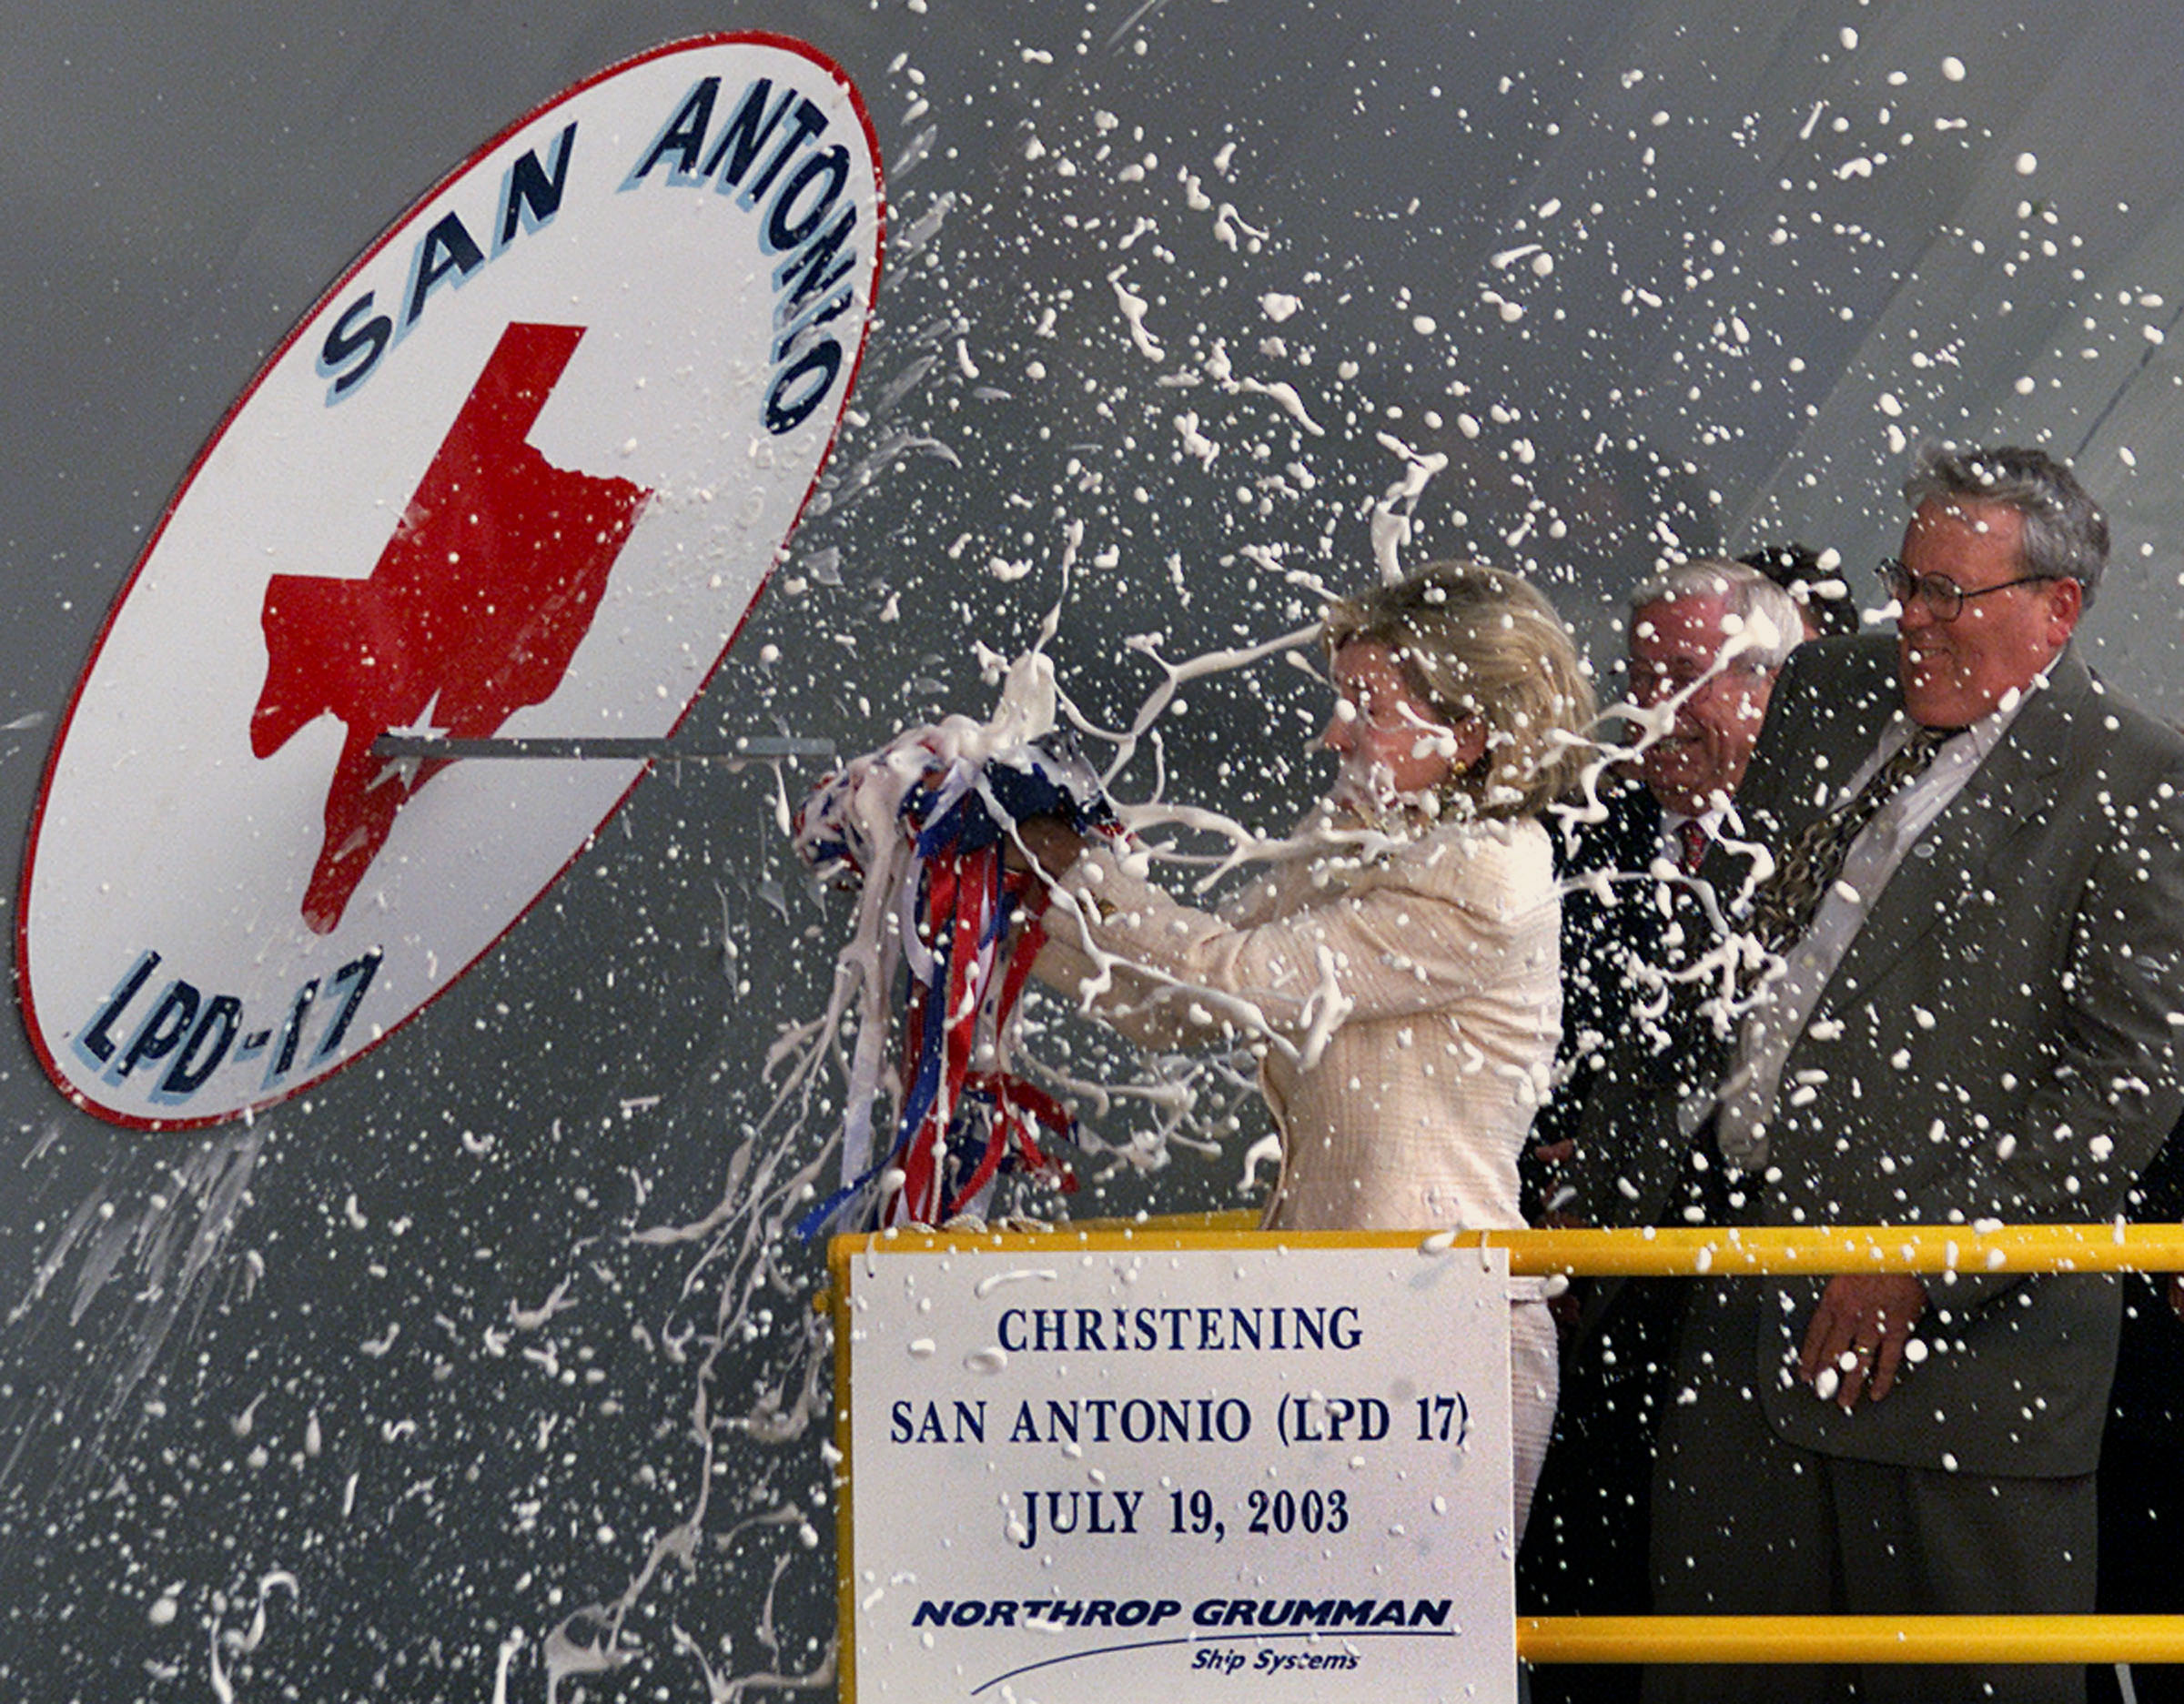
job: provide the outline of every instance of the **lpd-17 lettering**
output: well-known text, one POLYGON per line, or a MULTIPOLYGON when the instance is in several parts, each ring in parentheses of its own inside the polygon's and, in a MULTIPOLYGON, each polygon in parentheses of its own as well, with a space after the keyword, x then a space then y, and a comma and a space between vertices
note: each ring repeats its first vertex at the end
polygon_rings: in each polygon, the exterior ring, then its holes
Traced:
POLYGON ((257 1026, 240 996, 205 993, 189 982, 177 977, 154 989, 154 975, 164 956, 154 949, 140 953, 72 1042, 76 1054, 115 1086, 135 1076, 147 1082, 147 1098, 162 1106, 183 1106, 223 1066, 266 1060, 262 1088, 274 1089, 301 1063, 314 1066, 333 1056, 348 1034, 384 956, 375 948, 342 965, 323 980, 313 977, 297 988, 278 1016, 257 1026))
POLYGON ((1376 1442, 1387 1437, 1391 1421, 1387 1402, 1376 1397, 1329 1397, 1315 1393, 1285 1397, 1277 1415, 1282 1443, 1291 1446, 1315 1443, 1376 1442))

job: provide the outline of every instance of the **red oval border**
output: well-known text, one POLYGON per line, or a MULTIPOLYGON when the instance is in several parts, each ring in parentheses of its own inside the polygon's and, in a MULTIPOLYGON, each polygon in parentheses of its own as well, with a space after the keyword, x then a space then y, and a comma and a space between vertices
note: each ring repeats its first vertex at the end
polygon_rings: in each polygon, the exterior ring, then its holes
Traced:
MULTIPOLYGON (((198 450, 167 504, 127 579, 109 607, 56 729, 28 828, 17 896, 15 974, 20 1012, 34 1053, 51 1081, 71 1104, 111 1124, 150 1132, 197 1130, 251 1117, 337 1075, 391 1039, 475 969, 561 880, 653 770, 650 759, 571 856, 480 951, 400 1020, 322 1073, 234 1111, 198 1118, 149 1119, 110 1108, 90 1099, 64 1076, 35 1015, 29 973, 29 899, 39 838, 57 766, 80 701, 120 613, 202 468, 275 368, 359 274, 436 199, 516 133, 593 87, 637 67, 671 55, 723 45, 753 45, 781 49, 803 57, 834 79, 845 94, 864 130, 874 168, 875 191, 875 252, 867 290, 868 308, 832 429, 783 541, 791 540, 830 460, 868 347, 885 248, 888 211, 884 162, 870 113, 858 87, 832 58, 805 42, 768 31, 738 31, 678 39, 612 64, 510 122, 415 198, 318 297, 264 361, 198 450)), ((734 630, 676 718, 669 734, 680 730, 736 642, 779 563, 767 568, 734 630)))

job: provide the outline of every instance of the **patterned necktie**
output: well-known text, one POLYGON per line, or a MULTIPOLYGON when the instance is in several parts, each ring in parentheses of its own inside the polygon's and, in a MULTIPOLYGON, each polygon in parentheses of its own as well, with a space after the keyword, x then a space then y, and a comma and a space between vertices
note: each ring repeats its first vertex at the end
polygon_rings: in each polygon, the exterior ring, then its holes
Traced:
POLYGON ((1704 861, 1712 838, 1700 819, 1692 818, 1680 824, 1677 831, 1681 845, 1681 860, 1683 872, 1687 874, 1696 874, 1704 861))
POLYGON ((1852 843, 1892 797, 1929 766, 1941 746, 1956 730, 1920 728, 1881 767, 1855 796, 1806 826, 1768 878, 1757 887, 1754 899, 1753 930, 1769 953, 1781 954, 1800 940, 1811 924, 1824 895, 1836 882, 1852 843))

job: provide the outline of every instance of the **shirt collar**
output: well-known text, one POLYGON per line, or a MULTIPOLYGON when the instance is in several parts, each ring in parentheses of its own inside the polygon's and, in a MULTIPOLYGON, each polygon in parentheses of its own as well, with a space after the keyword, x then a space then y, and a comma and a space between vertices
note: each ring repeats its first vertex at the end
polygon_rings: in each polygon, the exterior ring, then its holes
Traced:
MULTIPOLYGON (((2048 688, 2049 670, 2043 670, 2027 688, 2007 696, 1997 709, 1965 728, 1949 731, 1948 740, 1965 739, 1977 760, 1983 760, 2003 739, 2019 713, 2035 694, 2048 688)), ((1908 741, 1916 725, 1900 705, 1885 726, 1876 753, 1883 761, 1908 741)))

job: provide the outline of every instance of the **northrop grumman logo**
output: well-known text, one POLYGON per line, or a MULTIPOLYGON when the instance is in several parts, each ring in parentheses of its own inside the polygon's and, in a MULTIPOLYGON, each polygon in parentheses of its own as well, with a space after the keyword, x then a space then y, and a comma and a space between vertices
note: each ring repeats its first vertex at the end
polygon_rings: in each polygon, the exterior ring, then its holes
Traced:
POLYGON ((56 741, 25 866, 17 943, 25 1013, 39 1056, 71 1097, 119 1123, 210 1123, 317 1081, 407 1018, 480 956, 571 860, 638 778, 636 763, 472 764, 377 754, 383 734, 664 736, 682 717, 736 633, 823 467, 862 351, 884 235, 878 160, 862 103, 841 73, 803 44, 745 35, 676 44, 601 75, 522 120, 436 188, 359 261, 269 361, 187 477, 110 617, 56 741))

